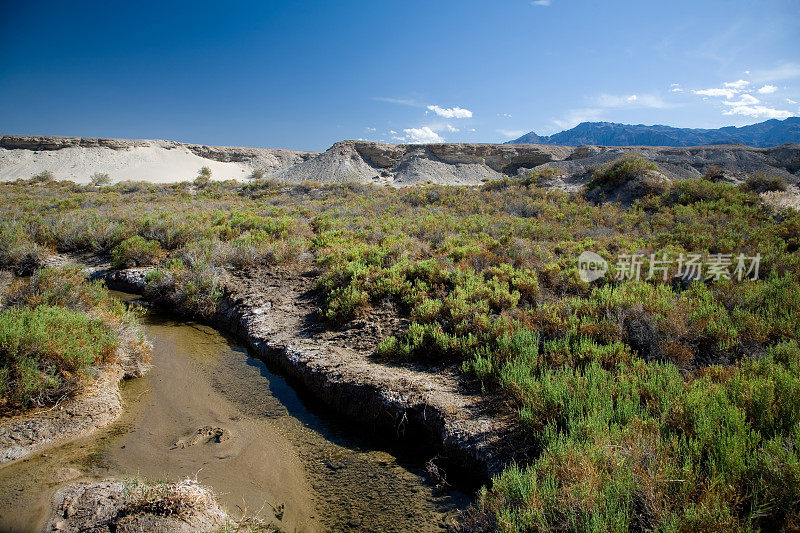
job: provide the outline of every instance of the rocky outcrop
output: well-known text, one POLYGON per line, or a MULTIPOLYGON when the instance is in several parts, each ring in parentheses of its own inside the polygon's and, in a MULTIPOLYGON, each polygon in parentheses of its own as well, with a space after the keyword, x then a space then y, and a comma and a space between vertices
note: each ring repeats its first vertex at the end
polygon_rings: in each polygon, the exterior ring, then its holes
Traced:
POLYGON ((333 145, 329 150, 303 163, 285 169, 273 175, 275 179, 291 182, 298 182, 306 180, 328 182, 384 183, 396 186, 406 186, 427 183, 450 185, 477 185, 485 181, 516 174, 520 168, 531 168, 568 157, 574 150, 567 147, 526 145, 522 146, 506 145, 454 143, 423 145, 388 144, 366 141, 341 141, 333 145))
POLYGON ((729 145, 685 147, 628 147, 582 146, 573 149, 569 156, 545 165, 563 170, 569 181, 582 185, 590 179, 591 170, 608 163, 628 153, 635 153, 657 164, 660 172, 670 179, 692 179, 701 177, 711 165, 720 166, 729 177, 741 180, 754 173, 762 172, 783 177, 788 183, 797 184, 800 180, 800 144, 786 144, 772 148, 755 148, 738 145, 729 145))
POLYGON ((398 186, 407 186, 428 183, 459 185, 476 185, 488 180, 518 175, 543 166, 559 168, 565 172, 565 179, 552 185, 568 189, 587 183, 592 168, 600 166, 631 152, 637 153, 658 164, 660 172, 670 179, 688 179, 701 177, 711 164, 722 167, 729 176, 742 179, 757 172, 780 175, 792 184, 800 181, 800 144, 787 144, 772 148, 753 148, 739 145, 678 148, 666 147, 629 147, 528 145, 456 144, 410 145, 386 144, 364 141, 341 141, 327 151, 300 164, 289 167, 272 176, 292 183, 306 180, 328 182, 382 183, 398 186))
POLYGON ((210 146, 193 144, 184 145, 193 153, 201 157, 220 162, 231 162, 242 163, 253 169, 263 170, 269 174, 305 161, 317 155, 317 152, 311 152, 282 149, 227 147, 210 146))
MULTIPOLYGON (((294 183, 305 181, 317 181, 327 183, 365 183, 378 182, 389 175, 385 168, 364 159, 356 149, 354 141, 343 141, 335 144, 325 152, 296 165, 288 167, 269 176, 278 180, 294 183)), ((384 157, 390 158, 393 154, 390 149, 384 157)), ((384 159, 378 159, 380 163, 385 164, 384 159)))
POLYGON ((22 149, 36 151, 42 151, 59 150, 67 148, 107 148, 115 150, 121 150, 139 146, 148 146, 154 142, 161 142, 175 144, 168 141, 155 141, 101 138, 83 137, 25 135, 1 135, 0 140, 0 148, 7 149, 22 149))

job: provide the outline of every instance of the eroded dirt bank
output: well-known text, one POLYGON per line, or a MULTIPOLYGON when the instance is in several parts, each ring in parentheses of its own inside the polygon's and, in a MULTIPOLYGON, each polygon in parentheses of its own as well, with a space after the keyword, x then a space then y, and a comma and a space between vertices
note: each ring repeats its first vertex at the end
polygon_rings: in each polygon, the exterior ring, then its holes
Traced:
MULTIPOLYGON (((317 316, 319 301, 314 289, 317 272, 311 263, 249 272, 228 280, 226 292, 213 319, 216 325, 241 337, 257 357, 277 367, 328 408, 363 427, 369 433, 380 434, 418 446, 429 446, 437 455, 434 462, 439 471, 466 486, 475 486, 497 473, 512 459, 525 461, 529 451, 519 433, 514 413, 469 388, 455 368, 427 368, 389 365, 374 360, 371 355, 384 334, 402 326, 390 315, 369 317, 342 331, 324 330, 317 316)), ((121 271, 97 270, 95 275, 104 279, 110 287, 136 292, 143 292, 146 269, 131 269, 121 271)))
POLYGON ((10 419, 0 422, 0 464, 20 459, 47 448, 88 434, 111 423, 119 417, 122 411, 122 404, 119 391, 119 383, 125 373, 120 365, 110 365, 103 369, 92 385, 75 397, 64 402, 10 419))

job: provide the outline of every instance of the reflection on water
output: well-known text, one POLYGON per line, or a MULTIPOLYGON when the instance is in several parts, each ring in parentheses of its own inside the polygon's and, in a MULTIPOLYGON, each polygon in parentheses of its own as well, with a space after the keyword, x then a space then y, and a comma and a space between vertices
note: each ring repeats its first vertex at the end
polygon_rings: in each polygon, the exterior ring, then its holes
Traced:
POLYGON ((125 382, 121 388, 127 410, 118 422, 88 438, 62 446, 28 460, 0 468, 0 529, 30 530, 44 518, 52 489, 59 483, 73 479, 140 476, 151 479, 194 477, 213 488, 231 514, 257 514, 288 531, 348 530, 373 531, 439 531, 451 513, 469 502, 456 492, 440 492, 427 483, 421 467, 376 448, 358 432, 312 413, 284 380, 270 372, 263 363, 250 357, 245 349, 210 327, 149 314, 145 318, 146 332, 154 347, 153 368, 146 377, 125 382))

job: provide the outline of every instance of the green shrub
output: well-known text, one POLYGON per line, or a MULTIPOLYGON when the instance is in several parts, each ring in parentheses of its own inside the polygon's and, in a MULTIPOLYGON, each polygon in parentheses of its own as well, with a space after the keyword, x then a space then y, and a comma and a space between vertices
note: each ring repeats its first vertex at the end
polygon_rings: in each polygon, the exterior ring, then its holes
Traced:
POLYGON ((564 171, 558 168, 550 167, 545 167, 536 169, 530 171, 522 181, 522 185, 538 185, 546 180, 565 175, 564 171))
POLYGON ((198 173, 197 177, 193 181, 194 185, 200 188, 206 187, 210 184, 211 180, 212 172, 210 168, 206 166, 202 166, 198 173))
POLYGON ((248 177, 249 180, 255 181, 260 180, 264 178, 266 174, 266 171, 262 169, 254 169, 248 177))
POLYGON ((725 172, 723 168, 715 164, 710 164, 706 169, 703 175, 703 178, 714 182, 720 181, 725 178, 725 172))
POLYGON ((796 344, 785 344, 760 361, 750 361, 730 371, 714 368, 705 376, 686 383, 674 366, 637 363, 630 369, 605 370, 593 363, 583 372, 565 369, 529 374, 519 368, 513 383, 525 383, 521 416, 531 428, 543 453, 528 467, 511 466, 494 479, 492 489, 481 492, 479 504, 485 512, 494 514, 501 530, 628 530, 645 521, 655 530, 708 528, 730 530, 771 529, 797 523, 800 513, 796 503, 800 488, 800 450, 797 439, 800 410, 791 398, 798 393, 800 378, 795 371, 800 357, 796 344))
POLYGON ((746 180, 744 185, 746 189, 757 193, 761 193, 775 191, 787 191, 788 185, 785 179, 779 176, 773 175, 768 175, 765 173, 762 172, 749 176, 746 180))
POLYGON ((593 188, 602 185, 610 185, 622 183, 636 177, 644 175, 649 172, 658 170, 658 166, 654 163, 632 153, 629 153, 593 171, 592 175, 592 179, 589 184, 589 188, 593 188))
POLYGON ((149 347, 140 332, 136 316, 127 310, 124 304, 110 295, 100 282, 88 282, 80 267, 46 268, 36 272, 29 280, 19 280, 14 284, 5 303, 7 308, 0 310, 0 413, 11 413, 31 407, 47 405, 77 391, 92 380, 97 366, 112 362, 121 365, 126 375, 140 375, 150 356, 149 347))
POLYGON ((42 246, 31 239, 27 233, 25 227, 21 222, 14 220, 0 220, 0 266, 12 269, 23 275, 27 275, 40 266, 49 253, 46 246, 42 246))
POLYGON ((97 187, 98 186, 109 185, 111 182, 110 174, 97 172, 93 174, 90 178, 90 184, 97 187))
POLYGON ((203 318, 210 318, 217 309, 218 303, 224 292, 224 286, 218 269, 204 262, 199 262, 189 266, 181 259, 171 259, 160 268, 148 272, 145 277, 146 285, 145 294, 148 298, 168 305, 183 311, 187 311, 203 318))
POLYGON ((330 294, 324 314, 325 318, 334 323, 344 323, 358 315, 358 313, 366 308, 369 303, 369 298, 367 293, 351 285, 334 289, 330 294))
POLYGON ((110 297, 100 282, 87 282, 85 274, 79 266, 67 266, 59 268, 47 267, 35 272, 28 282, 20 284, 10 295, 10 301, 15 305, 22 305, 33 308, 43 305, 60 307, 85 312, 92 310, 97 310, 109 314, 122 316, 124 310, 119 301, 110 297))
POLYGON ((55 181, 54 173, 48 170, 45 170, 31 177, 30 181, 33 183, 49 183, 55 181))
POLYGON ((112 260, 112 265, 116 268, 128 268, 140 266, 148 266, 157 263, 163 256, 165 252, 157 241, 148 240, 138 235, 127 239, 111 250, 112 260))
POLYGON ((17 409, 47 404, 74 388, 79 380, 86 379, 92 366, 110 359, 118 345, 117 337, 102 320, 90 318, 86 314, 48 305, 41 305, 34 308, 11 308, 0 313, 0 362, 4 407, 17 409))

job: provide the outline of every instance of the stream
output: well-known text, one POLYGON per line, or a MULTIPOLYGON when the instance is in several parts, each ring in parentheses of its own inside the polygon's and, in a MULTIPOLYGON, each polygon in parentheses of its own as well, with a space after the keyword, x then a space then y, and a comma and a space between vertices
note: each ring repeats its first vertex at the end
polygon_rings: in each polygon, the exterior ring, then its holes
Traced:
MULTIPOLYGON (((270 372, 262 362, 251 357, 240 343, 208 326, 148 311, 143 319, 146 335, 153 345, 152 370, 142 378, 125 381, 121 387, 125 409, 119 421, 88 436, 0 468, 0 531, 40 531, 50 511, 49 503, 56 486, 67 481, 140 477, 145 479, 174 481, 188 477, 212 488, 231 516, 258 516, 285 531, 442 531, 455 513, 469 504, 468 498, 456 491, 432 485, 418 450, 398 450, 369 438, 369 428, 354 428, 310 405, 282 378, 270 372)), ((121 298, 131 300, 133 296, 115 292, 121 298)))

